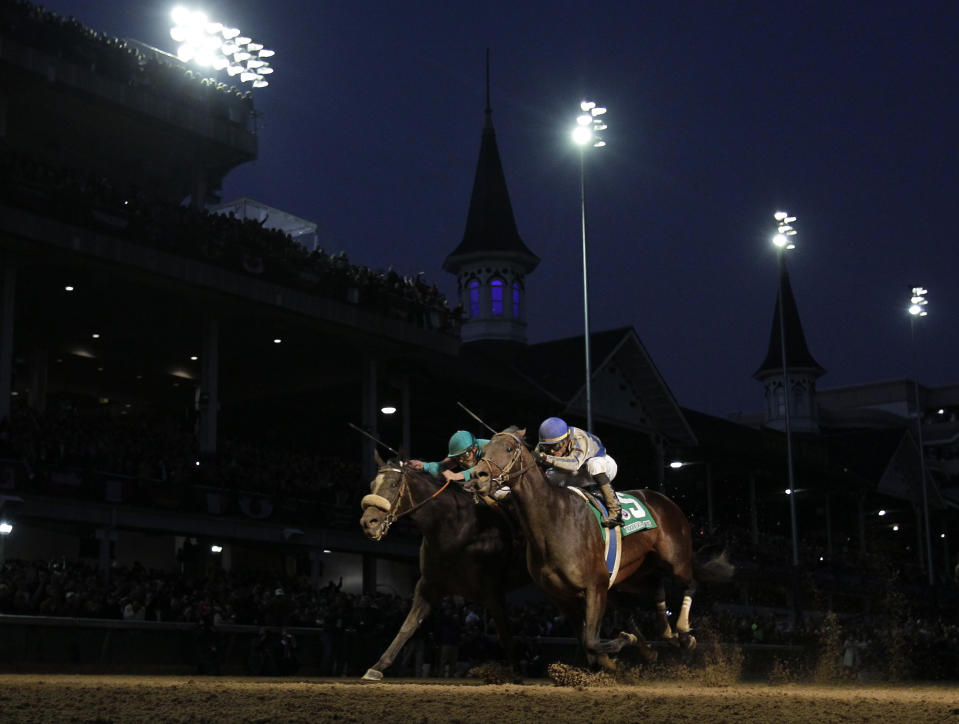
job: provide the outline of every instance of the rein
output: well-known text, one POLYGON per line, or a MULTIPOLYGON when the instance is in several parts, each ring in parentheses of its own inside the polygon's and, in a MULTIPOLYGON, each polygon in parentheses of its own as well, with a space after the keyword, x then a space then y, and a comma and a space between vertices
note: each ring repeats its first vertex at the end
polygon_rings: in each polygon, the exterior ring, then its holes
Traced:
POLYGON ((395 472, 401 475, 401 486, 396 498, 396 503, 406 496, 409 502, 409 507, 399 514, 392 512, 393 504, 383 496, 373 493, 364 497, 361 502, 361 506, 365 507, 372 506, 384 511, 387 515, 384 521, 386 529, 399 519, 411 513, 440 495, 449 485, 451 481, 447 480, 441 487, 428 497, 417 503, 413 500, 405 472, 402 468, 385 467, 378 470, 378 474, 389 472, 395 472))

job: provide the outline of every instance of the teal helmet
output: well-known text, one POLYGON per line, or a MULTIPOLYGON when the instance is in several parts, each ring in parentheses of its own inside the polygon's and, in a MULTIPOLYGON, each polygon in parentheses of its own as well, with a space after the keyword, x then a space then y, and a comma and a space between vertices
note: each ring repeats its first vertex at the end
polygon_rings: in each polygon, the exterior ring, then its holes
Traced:
POLYGON ((476 437, 471 433, 464 430, 459 430, 450 437, 448 448, 448 457, 455 457, 461 455, 471 449, 476 443, 476 437))

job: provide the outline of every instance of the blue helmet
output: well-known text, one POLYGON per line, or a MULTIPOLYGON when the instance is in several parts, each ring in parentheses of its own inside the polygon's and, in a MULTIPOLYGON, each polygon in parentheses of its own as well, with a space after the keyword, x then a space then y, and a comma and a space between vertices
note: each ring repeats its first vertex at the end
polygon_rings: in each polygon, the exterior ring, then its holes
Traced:
POLYGON ((448 451, 448 457, 455 457, 463 454, 473 447, 476 443, 476 437, 471 433, 464 430, 459 430, 450 437, 448 451))
POLYGON ((540 444, 553 445, 567 438, 570 432, 570 428, 566 422, 560 418, 556 417, 550 417, 543 421, 539 428, 539 440, 540 444))

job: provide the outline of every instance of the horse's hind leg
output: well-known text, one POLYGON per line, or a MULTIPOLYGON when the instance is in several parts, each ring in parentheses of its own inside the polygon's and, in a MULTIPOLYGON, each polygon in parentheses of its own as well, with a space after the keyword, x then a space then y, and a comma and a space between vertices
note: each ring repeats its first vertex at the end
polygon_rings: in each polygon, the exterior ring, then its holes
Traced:
POLYGON ((684 649, 693 650, 696 646, 696 639, 691 633, 691 627, 689 619, 693 596, 695 594, 696 586, 695 580, 690 580, 684 592, 681 608, 676 624, 680 646, 684 649))
POLYGON ((415 632, 432 609, 432 604, 429 599, 432 594, 422 578, 416 583, 411 609, 392 642, 374 665, 361 678, 366 681, 379 681, 383 679, 383 672, 391 665, 402 648, 415 632))

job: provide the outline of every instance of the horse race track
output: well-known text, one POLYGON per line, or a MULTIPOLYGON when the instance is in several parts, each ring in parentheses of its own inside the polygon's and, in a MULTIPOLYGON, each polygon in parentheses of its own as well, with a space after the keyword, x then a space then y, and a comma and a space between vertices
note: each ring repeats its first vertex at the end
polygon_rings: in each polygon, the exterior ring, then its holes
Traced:
POLYGON ((744 684, 711 687, 685 682, 656 682, 627 686, 578 688, 560 687, 541 679, 518 685, 486 685, 469 679, 452 684, 437 680, 388 679, 380 684, 362 684, 356 679, 270 679, 193 677, 44 675, 0 675, 0 722, 151 722, 415 722, 644 722, 785 722, 873 722, 949 722, 959 724, 959 687, 926 685, 835 686, 744 684))

